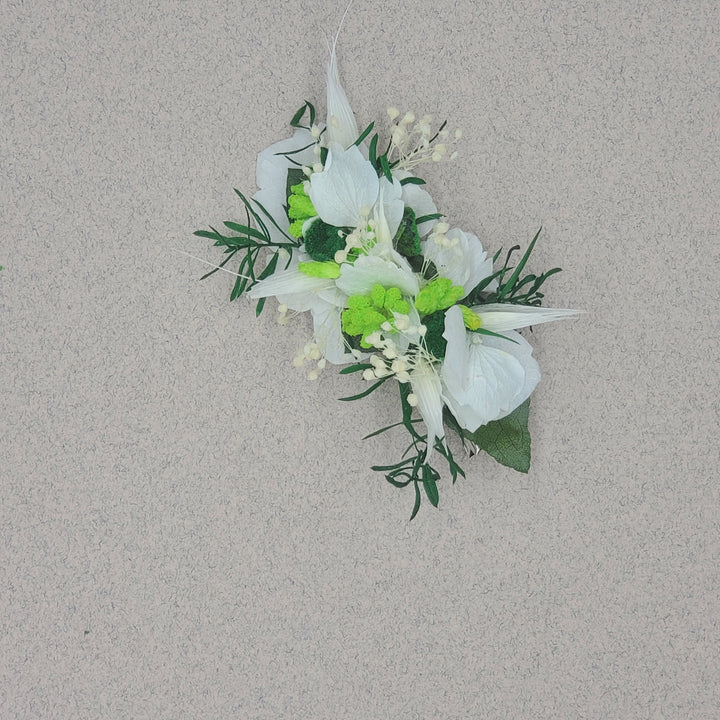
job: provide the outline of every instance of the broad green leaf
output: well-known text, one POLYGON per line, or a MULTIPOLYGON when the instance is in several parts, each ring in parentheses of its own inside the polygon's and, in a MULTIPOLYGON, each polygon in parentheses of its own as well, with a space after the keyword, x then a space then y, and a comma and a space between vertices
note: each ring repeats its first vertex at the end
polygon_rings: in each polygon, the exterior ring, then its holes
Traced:
POLYGON ((463 431, 465 437, 475 443, 503 465, 524 473, 529 472, 531 456, 531 440, 528 428, 528 420, 530 400, 529 398, 506 417, 486 424, 473 433, 463 431))

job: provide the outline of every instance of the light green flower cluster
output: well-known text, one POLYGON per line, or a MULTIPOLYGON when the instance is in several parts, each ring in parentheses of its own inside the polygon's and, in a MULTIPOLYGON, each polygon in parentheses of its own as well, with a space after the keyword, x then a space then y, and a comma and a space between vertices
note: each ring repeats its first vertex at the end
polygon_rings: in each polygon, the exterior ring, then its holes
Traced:
POLYGON ((393 287, 386 289, 381 284, 375 284, 369 295, 354 295, 347 298, 348 308, 342 312, 342 329, 349 336, 361 336, 360 344, 365 349, 373 346, 367 342, 367 336, 381 329, 388 322, 391 328, 395 327, 395 313, 406 315, 410 309, 409 303, 402 299, 402 294, 399 288, 393 287))

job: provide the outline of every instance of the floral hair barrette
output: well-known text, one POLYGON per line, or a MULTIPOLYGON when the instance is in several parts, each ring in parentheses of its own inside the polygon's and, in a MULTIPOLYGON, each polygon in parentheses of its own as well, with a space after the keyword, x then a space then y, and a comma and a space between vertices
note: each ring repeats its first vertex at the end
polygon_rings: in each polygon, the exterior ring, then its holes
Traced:
POLYGON ((453 481, 464 475, 447 442, 449 432, 457 434, 469 455, 484 450, 502 464, 527 473, 530 463, 530 438, 527 425, 530 396, 541 376, 530 344, 517 330, 577 315, 575 310, 541 308, 544 282, 560 268, 535 275, 525 269, 540 231, 515 263, 517 247, 489 256, 478 237, 453 226, 437 208, 420 175, 424 166, 454 158, 451 146, 461 138, 460 130, 451 134, 444 123, 434 131, 431 118, 388 109, 390 129, 381 135, 372 122, 360 132, 339 77, 334 44, 327 69, 327 121, 318 123, 314 106, 306 101, 289 122, 295 133, 259 153, 257 165, 257 191, 251 199, 235 190, 244 208, 245 222, 226 221, 222 233, 214 228, 195 232, 223 249, 225 257, 209 274, 240 258, 230 300, 246 295, 257 302, 258 316, 269 296, 277 299, 279 324, 286 324, 295 313, 310 312, 314 333, 292 362, 315 380, 328 363, 343 366, 339 373, 360 376, 367 386, 342 400, 360 400, 384 386, 397 388, 401 403, 398 423, 370 433, 367 438, 401 425, 409 434, 409 445, 396 464, 372 467, 396 487, 414 486, 415 499, 411 519, 417 514, 423 492, 433 506, 438 506, 438 462, 446 462, 453 481))

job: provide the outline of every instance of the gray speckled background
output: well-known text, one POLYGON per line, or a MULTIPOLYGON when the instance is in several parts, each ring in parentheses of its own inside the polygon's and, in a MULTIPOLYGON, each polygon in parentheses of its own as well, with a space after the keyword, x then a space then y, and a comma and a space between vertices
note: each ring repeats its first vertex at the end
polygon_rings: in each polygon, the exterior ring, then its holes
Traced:
POLYGON ((397 457, 405 438, 391 433, 361 443, 358 437, 397 418, 397 398, 389 391, 348 407, 335 399, 360 385, 331 371, 312 384, 289 362, 310 329, 304 318, 282 329, 269 311, 257 321, 250 301, 228 303, 230 276, 199 282, 202 266, 170 250, 175 247, 213 259, 211 244, 190 235, 197 228, 241 216, 232 187, 254 191, 255 153, 287 134, 287 121, 305 97, 324 105, 325 38, 333 33, 345 6, 329 0, 286 2, 6 2, 1 5, 0 232, 0 530, 0 717, 25 719, 330 718, 705 718, 720 717, 718 378, 720 12, 716 2, 452 2, 356 0, 340 40, 341 75, 361 125, 382 117, 388 104, 445 117, 465 131, 458 160, 425 173, 435 200, 455 224, 477 233, 489 249, 528 242, 541 223, 544 228, 532 268, 564 267, 547 286, 547 304, 588 309, 582 320, 537 328, 532 339, 544 376, 532 400, 533 467, 525 477, 480 456, 466 463, 467 480, 442 486, 439 511, 426 505, 409 525, 412 492, 392 489, 369 465, 397 457))

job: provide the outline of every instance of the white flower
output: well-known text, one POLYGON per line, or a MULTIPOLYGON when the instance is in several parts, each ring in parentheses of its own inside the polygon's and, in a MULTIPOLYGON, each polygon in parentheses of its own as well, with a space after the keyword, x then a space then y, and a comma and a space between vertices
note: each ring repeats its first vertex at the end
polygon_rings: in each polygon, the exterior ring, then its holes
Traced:
POLYGON ((530 396, 540 378, 540 371, 537 363, 532 356, 532 346, 516 332, 505 331, 506 339, 466 332, 460 307, 454 306, 446 312, 444 337, 447 341, 446 353, 440 372, 445 402, 455 418, 463 428, 473 431, 479 427, 509 414, 530 396))
MULTIPOLYGON (((466 295, 472 291, 481 281, 494 273, 492 260, 484 250, 481 242, 474 234, 466 233, 456 228, 444 233, 433 234, 421 244, 423 255, 434 263, 440 276, 450 279, 454 285, 463 287, 466 295)), ((491 292, 498 283, 494 281, 486 288, 491 292)))
POLYGON ((579 315, 578 310, 546 309, 526 306, 486 305, 472 308, 482 319, 482 327, 493 332, 502 332, 502 338, 466 331, 461 309, 456 305, 446 311, 444 337, 447 342, 444 360, 438 366, 419 359, 410 375, 414 394, 418 396, 418 407, 428 429, 429 437, 443 438, 443 432, 438 425, 438 404, 445 404, 462 427, 473 432, 483 425, 508 415, 527 399, 540 380, 540 370, 532 354, 532 346, 520 335, 512 330, 579 315))
POLYGON ((311 176, 309 196, 320 218, 332 226, 356 228, 366 224, 377 204, 382 204, 391 237, 395 234, 402 218, 404 206, 401 198, 402 188, 397 180, 390 184, 386 178, 379 178, 375 169, 370 162, 363 157, 359 149, 354 145, 346 149, 334 142, 329 148, 325 165, 322 172, 315 173, 311 176))

